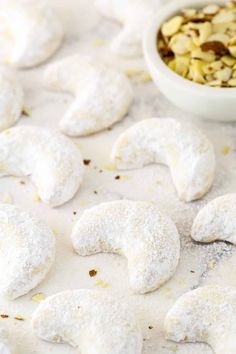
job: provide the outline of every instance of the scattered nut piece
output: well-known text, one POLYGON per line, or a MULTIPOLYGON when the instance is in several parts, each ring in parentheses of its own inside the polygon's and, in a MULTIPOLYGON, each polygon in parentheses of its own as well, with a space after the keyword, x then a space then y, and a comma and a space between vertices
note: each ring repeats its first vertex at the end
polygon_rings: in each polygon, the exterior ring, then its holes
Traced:
POLYGON ((33 195, 33 198, 32 198, 34 202, 41 202, 41 200, 40 196, 36 194, 37 195, 33 195))
POLYGON ((45 299, 45 294, 41 293, 39 293, 34 295, 33 295, 31 299, 33 301, 37 303, 39 303, 45 299))
POLYGON ((228 155, 230 153, 231 149, 230 147, 226 145, 226 146, 223 147, 222 151, 223 155, 228 155))
POLYGON ((103 279, 99 279, 95 282, 95 286, 100 286, 105 289, 106 288, 109 286, 109 283, 102 280, 103 279))
POLYGON ((9 318, 9 315, 5 314, 0 314, 0 317, 3 319, 9 318))
POLYGON ((97 270, 93 269, 89 271, 89 276, 91 277, 95 277, 97 274, 97 270))
POLYGON ((15 316, 14 319, 18 321, 24 321, 24 318, 20 316, 15 316))
POLYGON ((31 116, 31 112, 29 108, 25 106, 24 106, 22 110, 22 115, 27 116, 25 117, 30 117, 31 116))
POLYGON ((91 162, 91 160, 89 159, 84 159, 83 162, 85 166, 88 166, 91 162))

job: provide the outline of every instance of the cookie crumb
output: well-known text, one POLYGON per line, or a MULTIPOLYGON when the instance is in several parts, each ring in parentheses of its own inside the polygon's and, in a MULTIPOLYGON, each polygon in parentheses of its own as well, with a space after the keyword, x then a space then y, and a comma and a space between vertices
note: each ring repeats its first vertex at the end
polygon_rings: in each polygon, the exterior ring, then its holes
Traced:
POLYGON ((14 319, 20 321, 24 321, 24 318, 20 316, 15 316, 14 319))
POLYGON ((25 117, 30 117, 31 115, 30 109, 26 107, 23 107, 22 111, 22 115, 27 116, 25 117))
POLYGON ((93 269, 89 271, 89 276, 91 277, 95 277, 97 274, 97 270, 93 269))
POLYGON ((45 299, 45 295, 43 293, 39 293, 34 295, 31 297, 31 300, 37 303, 39 303, 45 299))
POLYGON ((39 195, 34 195, 32 199, 33 199, 34 202, 41 202, 41 199, 39 195))
POLYGON ((91 162, 92 161, 88 159, 84 159, 83 162, 85 166, 88 166, 91 162))
POLYGON ((222 150, 223 155, 228 155, 229 154, 231 150, 229 146, 224 146, 222 150))
POLYGON ((0 317, 3 319, 9 318, 9 315, 5 314, 0 314, 0 317))
POLYGON ((99 279, 95 282, 95 286, 101 286, 103 288, 107 288, 109 285, 109 283, 102 280, 103 279, 99 279))

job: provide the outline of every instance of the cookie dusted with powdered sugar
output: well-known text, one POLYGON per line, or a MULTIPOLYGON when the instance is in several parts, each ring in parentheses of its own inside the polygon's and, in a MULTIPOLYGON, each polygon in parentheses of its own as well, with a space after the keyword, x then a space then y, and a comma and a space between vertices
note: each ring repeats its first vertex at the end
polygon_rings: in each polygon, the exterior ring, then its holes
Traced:
POLYGON ((83 289, 63 292, 50 297, 43 301, 36 310, 33 316, 33 325, 34 333, 42 339, 56 343, 67 343, 77 348, 81 354, 141 354, 143 338, 138 324, 129 306, 122 302, 116 300, 114 296, 109 295, 96 291, 83 289))
POLYGON ((215 354, 235 354, 236 352, 235 340, 236 334, 236 288, 232 287, 210 286, 207 286, 191 291, 180 297, 168 313, 165 320, 165 331, 167 339, 168 339, 178 342, 204 342, 210 345, 214 351, 215 354))
POLYGON ((38 220, 33 216, 12 205, 6 204, 0 204, 0 289, 0 293, 11 300, 21 296, 27 293, 34 288, 43 280, 50 269, 54 260, 55 250, 55 238, 52 232, 44 222, 38 220))
POLYGON ((143 34, 147 24, 152 17, 154 12, 158 9, 160 4, 160 0, 95 0, 95 5, 101 14, 116 21, 120 22, 123 26, 123 28, 118 35, 113 41, 111 45, 112 51, 119 55, 127 57, 131 57, 142 56, 143 52, 142 49, 142 42, 143 34))
POLYGON ((24 97, 23 90, 16 76, 16 73, 5 66, 0 66, 0 88, 1 86, 0 95, 0 131, 8 128, 13 125, 17 122, 21 115, 22 109, 23 111, 24 97))
POLYGON ((9 175, 19 177, 24 176, 28 176, 38 190, 38 194, 42 201, 49 204, 54 207, 59 206, 70 200, 75 194, 79 188, 82 182, 84 169, 83 161, 79 150, 75 144, 67 138, 51 129, 38 127, 21 126, 8 129, 0 134, 0 176, 5 176, 9 175))
POLYGON ((111 159, 118 169, 137 169, 149 164, 156 163, 166 164, 169 168, 172 176, 173 182, 176 188, 179 198, 184 201, 189 202, 200 198, 206 194, 212 185, 215 173, 215 158, 213 146, 209 140, 195 127, 191 125, 182 123, 174 119, 167 119, 153 118, 144 120, 134 125, 119 136, 112 149, 111 159))
POLYGON ((58 48, 62 42, 63 34, 62 26, 53 10, 43 1, 17 0, 3 0, 0 5, 0 19, 1 27, 0 31, 1 37, 0 48, 1 58, 1 62, 6 63, 6 62, 21 68, 33 67, 43 62, 51 56, 58 48))
POLYGON ((200 242, 212 242, 218 240, 226 241, 231 243, 236 244, 236 194, 230 194, 224 195, 213 200, 200 210, 194 221, 192 228, 191 235, 194 240, 200 242))
POLYGON ((64 133, 70 136, 85 136, 105 129, 124 118, 129 111, 133 100, 133 91, 130 83, 128 79, 122 72, 118 71, 94 58, 78 54, 64 59, 50 65, 46 70, 44 78, 45 86, 54 91, 65 91, 69 92, 75 96, 74 101, 60 122, 60 130, 64 133))
POLYGON ((155 290, 172 277, 178 264, 180 253, 180 244, 178 231, 170 218, 159 211, 159 209, 154 204, 147 202, 137 202, 124 200, 105 203, 101 204, 85 211, 82 216, 75 225, 72 232, 72 240, 75 251, 82 256, 86 256, 97 253, 104 252, 110 252, 124 255, 128 261, 129 278, 131 287, 136 293, 146 293, 155 290))

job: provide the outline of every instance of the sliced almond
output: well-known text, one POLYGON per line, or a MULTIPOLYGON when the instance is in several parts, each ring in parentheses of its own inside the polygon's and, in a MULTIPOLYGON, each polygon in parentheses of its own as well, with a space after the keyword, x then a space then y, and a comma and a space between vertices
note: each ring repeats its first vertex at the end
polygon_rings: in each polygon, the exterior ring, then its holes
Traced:
POLYGON ((215 33, 213 34, 208 37, 208 41, 214 41, 221 42, 226 46, 227 46, 230 40, 230 36, 226 34, 222 33, 215 33))
POLYGON ((204 75, 203 70, 204 62, 203 62, 199 60, 194 60, 193 59, 192 64, 190 67, 191 76, 193 81, 199 83, 205 83, 204 75))
POLYGON ((227 67, 223 69, 216 72, 215 72, 214 76, 216 80, 219 80, 223 82, 228 82, 230 80, 232 73, 232 69, 227 67))
POLYGON ((202 26, 199 26, 199 30, 200 34, 199 39, 199 45, 200 45, 206 41, 207 41, 207 40, 211 34, 212 32, 212 26, 210 22, 206 22, 200 25, 202 26))
POLYGON ((178 32, 184 20, 183 16, 176 16, 170 20, 163 25, 162 28, 162 34, 165 36, 169 37, 173 35, 178 32))
POLYGON ((179 58, 178 60, 177 58, 169 62, 168 66, 174 71, 181 76, 186 77, 187 73, 188 73, 189 67, 188 63, 186 63, 183 59, 183 61, 179 58))
POLYGON ((189 68, 189 66, 184 64, 182 61, 178 61, 178 59, 176 59, 175 68, 176 73, 177 73, 182 76, 185 77, 187 75, 189 68))
POLYGON ((203 10, 203 13, 209 15, 214 15, 218 13, 220 9, 220 7, 218 5, 214 4, 206 6, 203 10))
POLYGON ((236 45, 236 36, 235 36, 231 38, 229 42, 229 46, 232 46, 236 45))
POLYGON ((218 61, 216 61, 208 64, 204 66, 203 70, 204 72, 204 74, 211 74, 215 73, 215 72, 220 70, 223 69, 224 65, 223 64, 220 60, 218 61))
POLYGON ((178 55, 182 55, 186 54, 190 51, 191 39, 192 38, 190 38, 184 34, 177 34, 171 38, 171 42, 170 40, 169 46, 174 53, 178 55))
POLYGON ((230 46, 229 49, 230 54, 235 58, 236 58, 236 45, 234 46, 230 46))
POLYGON ((232 80, 231 78, 228 82, 228 85, 231 87, 236 87, 236 80, 234 77, 232 80))
POLYGON ((233 22, 235 18, 235 15, 233 11, 227 10, 229 11, 223 11, 215 15, 212 21, 213 24, 219 24, 233 22))
POLYGON ((231 22, 229 23, 225 23, 213 24, 213 33, 221 33, 230 34, 236 31, 236 24, 235 22, 231 22))
POLYGON ((171 60, 168 64, 169 68, 173 70, 174 71, 176 71, 176 62, 174 58, 173 60, 171 60))
POLYGON ((190 19, 196 15, 197 11, 196 9, 189 8, 185 8, 187 9, 184 9, 181 11, 183 16, 186 18, 190 19))
POLYGON ((207 75, 206 76, 206 80, 207 82, 214 81, 214 76, 210 74, 209 74, 207 75))
POLYGON ((214 80, 209 82, 206 84, 212 87, 221 87, 222 86, 222 82, 219 80, 214 80))
POLYGON ((215 61, 216 56, 214 55, 216 54, 208 52, 204 52, 200 49, 196 49, 198 50, 194 50, 191 54, 191 56, 193 59, 197 59, 202 60, 207 62, 211 62, 215 61))
POLYGON ((231 1, 227 3, 227 7, 230 8, 236 8, 236 2, 235 1, 231 1))
POLYGON ((236 62, 236 59, 235 59, 229 55, 225 55, 227 56, 223 56, 221 59, 222 62, 226 65, 230 67, 234 66, 236 62))

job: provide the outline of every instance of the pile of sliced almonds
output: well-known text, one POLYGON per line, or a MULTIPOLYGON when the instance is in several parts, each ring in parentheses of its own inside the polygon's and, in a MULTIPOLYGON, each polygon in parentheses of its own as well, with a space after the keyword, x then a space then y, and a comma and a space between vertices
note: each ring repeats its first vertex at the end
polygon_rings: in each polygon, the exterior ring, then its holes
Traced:
POLYGON ((204 84, 214 87, 236 87, 236 2, 228 2, 226 5, 221 7, 215 4, 209 5, 202 9, 183 9, 180 14, 172 18, 163 24, 158 36, 157 45, 162 58, 169 67, 178 74, 185 78, 200 84, 204 84))

